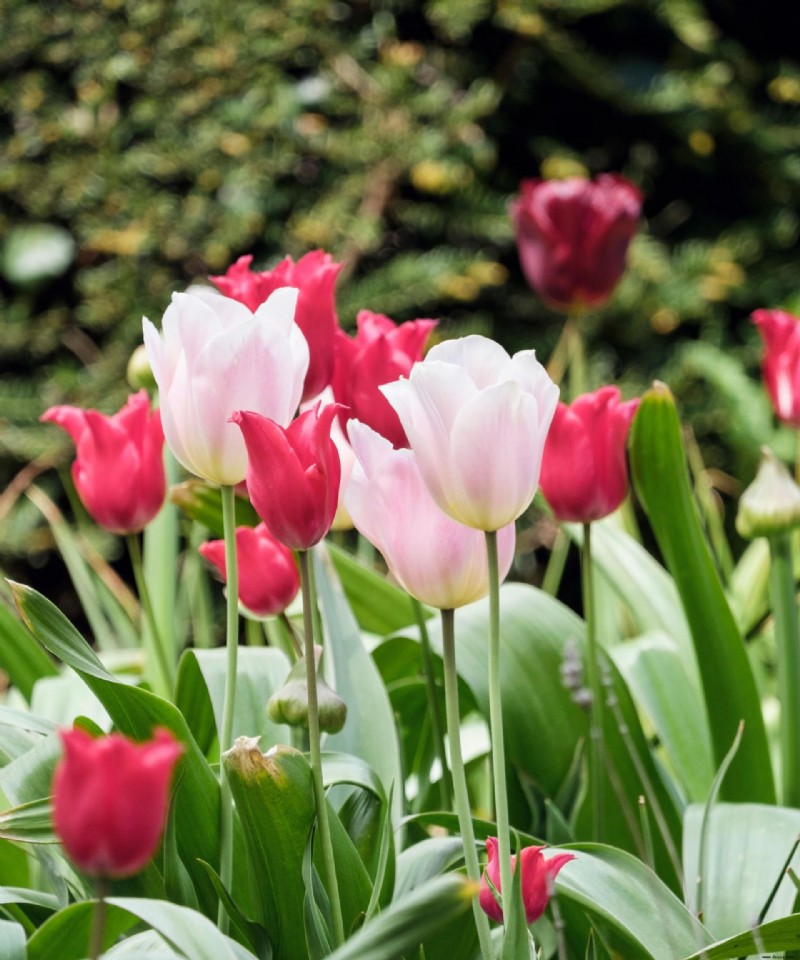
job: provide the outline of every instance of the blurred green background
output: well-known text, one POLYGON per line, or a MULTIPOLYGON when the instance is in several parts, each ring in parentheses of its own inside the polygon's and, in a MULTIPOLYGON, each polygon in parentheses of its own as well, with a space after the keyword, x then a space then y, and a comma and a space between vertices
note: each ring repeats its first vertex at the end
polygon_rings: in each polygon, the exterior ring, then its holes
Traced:
POLYGON ((798 16, 769 3, 744 4, 729 0, 550 0, 418 0, 414 2, 126 0, 5 0, 0 15, 0 125, 0 568, 29 581, 51 563, 52 533, 25 492, 32 481, 57 501, 72 449, 65 436, 36 422, 47 405, 66 402, 115 411, 129 391, 123 374, 146 315, 158 323, 172 293, 252 252, 259 268, 321 246, 346 264, 337 287, 340 322, 350 328, 360 307, 386 313, 398 320, 439 316, 441 334, 488 332, 512 350, 532 346, 547 359, 563 321, 540 303, 522 279, 507 209, 522 177, 621 171, 643 188, 644 225, 631 250, 629 272, 610 306, 585 322, 593 385, 616 379, 630 396, 658 376, 672 385, 709 469, 700 479, 719 491, 730 516, 732 498, 754 473, 759 444, 769 440, 790 458, 794 440, 785 430, 778 434, 757 374, 761 346, 747 315, 761 305, 799 309, 796 257, 800 171, 798 16))

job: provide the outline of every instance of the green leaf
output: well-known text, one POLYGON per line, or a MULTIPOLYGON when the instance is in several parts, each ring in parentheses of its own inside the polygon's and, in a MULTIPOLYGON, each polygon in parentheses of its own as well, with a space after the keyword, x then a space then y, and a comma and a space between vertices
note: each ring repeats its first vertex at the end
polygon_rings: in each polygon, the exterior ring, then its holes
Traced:
POLYGON ((476 892, 470 882, 457 875, 448 875, 434 880, 419 887, 409 894, 393 902, 389 907, 363 927, 341 947, 330 954, 329 960, 396 960, 405 955, 413 954, 419 944, 450 921, 466 912, 476 892))
MULTIPOLYGON (((198 862, 219 863, 219 784, 190 732, 184 717, 174 705, 140 688, 119 681, 106 670, 77 631, 54 605, 31 588, 14 585, 15 596, 25 621, 38 640, 79 674, 105 707, 119 731, 137 740, 149 739, 158 726, 169 729, 186 749, 180 763, 180 781, 175 793, 177 846, 181 857, 193 881, 203 911, 210 915, 217 913, 217 897, 205 871, 198 862)), ((0 783, 5 791, 5 777, 24 757, 0 773, 0 783)), ((49 790, 49 785, 34 795, 40 797, 49 790)))
POLYGON ((33 640, 28 632, 13 613, 0 600, 0 666, 8 676, 10 681, 29 702, 34 685, 41 677, 57 675, 57 669, 51 660, 33 640))
POLYGON ((609 652, 625 679, 637 703, 646 715, 665 750, 669 761, 690 801, 702 801, 707 796, 714 775, 710 737, 702 696, 687 672, 673 639, 662 633, 651 633, 615 647, 609 652))
POLYGON ((10 809, 0 814, 0 838, 20 842, 45 843, 58 843, 53 827, 50 797, 33 801, 10 809))
POLYGON ((4 960, 26 960, 27 956, 25 930, 18 922, 4 920, 0 920, 0 957, 4 960))
POLYGON ((393 785, 393 819, 399 819, 402 809, 402 778, 397 732, 389 699, 374 662, 364 646, 355 618, 347 603, 332 566, 323 548, 315 553, 315 575, 325 633, 323 667, 326 679, 348 706, 348 718, 342 731, 325 739, 326 750, 352 754, 363 759, 380 777, 387 795, 391 793, 393 785))
POLYGON ((758 693, 741 636, 728 604, 703 531, 689 481, 679 419, 671 393, 660 384, 649 391, 642 400, 631 430, 631 467, 637 493, 644 506, 661 552, 678 588, 693 638, 711 730, 715 764, 721 764, 741 720, 746 724, 742 743, 723 786, 723 799, 775 803, 775 787, 758 693))
POLYGON ((361 629, 382 636, 397 631, 414 622, 412 602, 407 594, 373 569, 366 566, 346 551, 328 542, 326 548, 341 582, 346 597, 361 629))
POLYGON ((797 951, 800 947, 800 913, 759 925, 755 930, 747 930, 728 939, 711 945, 704 950, 693 954, 685 960, 740 960, 740 958, 756 955, 764 958, 766 950, 770 953, 784 951, 797 951))
MULTIPOLYGON (((756 804, 721 804, 714 805, 710 811, 706 831, 706 871, 702 878, 703 892, 703 923, 716 938, 730 937, 741 931, 744 919, 754 921, 759 915, 773 887, 781 877, 794 841, 800 833, 800 810, 756 804), (736 882, 735 878, 743 878, 743 882, 736 882)), ((687 880, 687 901, 690 909, 696 909, 697 889, 695 879, 700 873, 700 838, 704 807, 694 803, 686 809, 684 831, 684 861, 687 880)), ((796 891, 788 876, 783 876, 765 919, 770 920, 786 915, 793 909, 796 891)), ((791 864, 795 870, 800 869, 800 854, 796 852, 791 864)))

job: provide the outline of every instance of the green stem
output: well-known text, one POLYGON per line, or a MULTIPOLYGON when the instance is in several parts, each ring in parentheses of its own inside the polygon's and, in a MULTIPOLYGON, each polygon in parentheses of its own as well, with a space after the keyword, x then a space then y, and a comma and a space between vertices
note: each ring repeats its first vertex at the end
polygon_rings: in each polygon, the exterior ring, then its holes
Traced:
MULTIPOLYGON (((456 812, 463 841, 466 872, 470 879, 479 884, 481 873, 476 848, 467 784, 460 739, 460 723, 455 646, 454 613, 453 609, 441 609, 441 616, 447 728, 456 812)), ((472 904, 482 957, 486 960, 491 960, 493 955, 490 930, 487 916, 483 911, 477 898, 473 898, 472 904)))
POLYGON ((314 619, 313 607, 315 603, 312 587, 309 550, 300 550, 298 554, 303 602, 304 636, 304 653, 306 665, 307 683, 309 750, 322 858, 334 929, 334 947, 341 946, 345 940, 340 899, 322 772, 314 641, 314 619))
POLYGON ((570 546, 570 539, 560 525, 557 530, 548 562, 545 571, 541 587, 544 592, 555 597, 558 592, 561 582, 570 546))
POLYGON ((586 353, 581 324, 578 319, 578 315, 571 315, 566 322, 564 331, 568 334, 569 371, 569 396, 570 402, 586 391, 587 382, 586 353))
POLYGON ((163 638, 163 633, 159 629, 146 580, 141 550, 137 534, 129 534, 126 539, 137 589, 144 614, 144 618, 152 638, 152 645, 167 697, 169 697, 173 688, 175 668, 173 659, 166 647, 163 638))
POLYGON ((106 909, 106 897, 108 893, 108 882, 104 879, 98 879, 96 886, 97 901, 93 915, 90 937, 89 956, 91 960, 97 960, 101 957, 105 931, 106 909))
POLYGON ((441 766, 441 775, 439 784, 440 804, 443 810, 449 810, 451 806, 450 799, 451 794, 447 761, 444 743, 444 731, 439 706, 434 669, 434 665, 423 607, 418 599, 411 597, 412 608, 419 630, 427 699, 435 750, 441 766))
POLYGON ((600 842, 602 833, 603 777, 603 691, 600 672, 599 652, 596 634, 596 626, 591 547, 591 525, 586 522, 583 526, 583 540, 581 553, 584 618, 586 625, 587 647, 587 672, 591 698, 589 754, 590 786, 592 799, 593 827, 592 839, 600 842))
POLYGON ((782 794, 784 806, 800 807, 800 639, 797 616, 790 533, 774 534, 768 538, 771 558, 770 577, 770 587, 777 652, 779 697, 780 701, 782 769, 782 794))
POLYGON ((500 863, 501 895, 504 890, 509 896, 512 889, 511 857, 504 742, 501 694, 500 653, 499 563, 498 562, 497 531, 487 531, 485 535, 487 554, 490 617, 489 622, 489 665, 488 673, 494 800, 498 838, 498 854, 500 863))
MULTIPOLYGON (((237 673, 238 647, 238 567, 236 545, 235 495, 233 486, 221 487, 225 552, 227 593, 226 641, 227 659, 223 707, 222 728, 219 735, 220 755, 232 746, 237 673)), ((220 878, 224 887, 232 894, 233 858, 233 802, 224 764, 220 763, 220 878)), ((228 932, 229 918, 221 900, 218 910, 218 925, 223 932, 228 932)))

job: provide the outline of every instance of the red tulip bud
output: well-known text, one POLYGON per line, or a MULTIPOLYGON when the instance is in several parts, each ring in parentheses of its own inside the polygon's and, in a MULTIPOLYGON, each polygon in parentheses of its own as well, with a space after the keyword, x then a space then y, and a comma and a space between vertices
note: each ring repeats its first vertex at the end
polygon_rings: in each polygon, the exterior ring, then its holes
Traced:
MULTIPOLYGON (((527 923, 531 924, 544 913, 550 898, 551 885, 558 873, 564 865, 575 858, 573 854, 557 854, 546 861, 541 852, 546 848, 539 846, 532 846, 523 849, 519 855, 522 873, 521 881, 522 897, 527 923)), ((489 917, 499 923, 503 923, 503 911, 496 899, 490 885, 489 880, 496 890, 502 894, 497 838, 489 837, 486 842, 488 861, 480 884, 479 901, 482 908, 489 917)), ((513 876, 518 857, 512 855, 510 863, 513 876)))

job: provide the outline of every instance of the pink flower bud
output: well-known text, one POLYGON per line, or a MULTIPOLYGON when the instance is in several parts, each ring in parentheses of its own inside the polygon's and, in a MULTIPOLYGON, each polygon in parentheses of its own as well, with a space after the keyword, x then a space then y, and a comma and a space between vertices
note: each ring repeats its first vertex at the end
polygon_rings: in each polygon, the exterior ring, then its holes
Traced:
POLYGON ((784 423, 800 429, 800 318, 784 311, 760 309, 752 313, 752 319, 758 328, 764 341, 763 378, 777 416, 784 423))
POLYGON ((331 527, 337 509, 341 471, 338 453, 331 436, 332 423, 340 408, 338 404, 331 404, 302 413, 285 430, 273 421, 252 412, 238 411, 231 418, 241 429, 249 458, 246 480, 251 501, 272 535, 280 542, 292 549, 307 549, 322 539, 331 527))
MULTIPOLYGON (((298 570, 292 551, 274 539, 263 523, 254 528, 245 526, 236 528, 236 541, 238 576, 238 598, 242 605, 258 617, 272 616, 284 612, 296 595, 300 586, 298 570)), ((223 578, 227 579, 224 539, 203 543, 198 549, 201 555, 216 566, 223 578)))
POLYGON ((270 271, 250 271, 252 256, 242 256, 221 276, 211 276, 211 281, 227 296, 239 301, 254 312, 278 287, 295 287, 299 290, 295 319, 308 343, 310 359, 302 396, 303 401, 315 397, 331 382, 334 362, 334 339, 338 326, 334 297, 335 282, 343 264, 334 262, 330 255, 320 249, 304 254, 296 263, 288 256, 270 271))
POLYGON ((521 194, 511 205, 511 215, 515 223, 520 261, 527 281, 545 302, 556 309, 567 310, 577 307, 595 307, 603 303, 611 296, 625 269, 628 246, 637 228, 641 213, 641 192, 630 182, 619 175, 603 174, 592 181, 580 178, 557 180, 524 180, 520 186, 521 194))
POLYGON ((626 449, 629 428, 640 401, 636 399, 621 403, 618 387, 606 386, 594 392, 580 396, 570 405, 558 404, 545 444, 540 479, 541 490, 559 520, 585 523, 599 519, 613 512, 624 501, 628 488, 626 449))
POLYGON ((408 375, 414 363, 421 360, 425 344, 437 321, 422 318, 397 325, 386 316, 362 309, 357 316, 358 333, 353 339, 337 329, 336 360, 332 384, 335 399, 348 408, 342 420, 356 419, 369 426, 388 440, 396 447, 408 446, 407 438, 395 411, 378 387, 408 375))
MULTIPOLYGON (((519 855, 522 873, 521 882, 522 897, 527 923, 531 924, 544 913, 550 898, 551 886, 561 868, 567 863, 576 858, 571 854, 557 854, 546 861, 541 852, 546 847, 530 846, 522 850, 519 855)), ((502 894, 500 868, 498 857, 498 843, 496 838, 490 836, 486 841, 488 860, 480 884, 479 901, 482 908, 489 917, 499 923, 503 923, 503 911, 498 903, 490 886, 489 879, 498 892, 502 894)), ((513 876, 518 857, 511 856, 511 870, 513 876)))
POLYGON ((167 730, 159 729, 152 741, 138 744, 118 734, 94 738, 80 728, 60 732, 65 751, 55 770, 53 786, 54 821, 56 831, 68 855, 81 870, 93 877, 113 878, 129 876, 141 870, 154 855, 164 828, 168 808, 170 776, 183 748, 167 730))
POLYGON ((51 407, 40 417, 42 421, 55 423, 66 431, 74 440, 77 455, 72 467, 72 475, 77 492, 90 515, 99 525, 116 533, 126 534, 140 531, 154 518, 163 504, 166 493, 166 482, 162 456, 164 439, 159 412, 151 413, 147 392, 143 390, 129 397, 126 405, 114 416, 106 416, 95 410, 66 406, 51 407))

